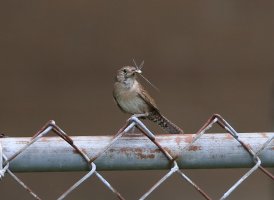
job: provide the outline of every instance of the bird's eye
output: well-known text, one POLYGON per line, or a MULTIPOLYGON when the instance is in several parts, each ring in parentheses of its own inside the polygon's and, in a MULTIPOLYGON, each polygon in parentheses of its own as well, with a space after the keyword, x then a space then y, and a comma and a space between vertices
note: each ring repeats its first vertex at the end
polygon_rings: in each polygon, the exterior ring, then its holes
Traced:
POLYGON ((127 70, 125 69, 122 71, 125 73, 127 73, 127 70))

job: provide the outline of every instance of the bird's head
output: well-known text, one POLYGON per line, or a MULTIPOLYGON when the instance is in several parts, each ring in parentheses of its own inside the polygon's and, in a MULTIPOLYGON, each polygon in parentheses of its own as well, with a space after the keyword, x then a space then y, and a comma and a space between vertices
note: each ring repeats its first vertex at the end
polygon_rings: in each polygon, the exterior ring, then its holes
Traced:
POLYGON ((136 74, 140 74, 143 72, 140 69, 133 66, 126 66, 124 67, 123 67, 117 71, 117 75, 116 77, 118 81, 124 81, 128 79, 134 79, 136 78, 136 74))

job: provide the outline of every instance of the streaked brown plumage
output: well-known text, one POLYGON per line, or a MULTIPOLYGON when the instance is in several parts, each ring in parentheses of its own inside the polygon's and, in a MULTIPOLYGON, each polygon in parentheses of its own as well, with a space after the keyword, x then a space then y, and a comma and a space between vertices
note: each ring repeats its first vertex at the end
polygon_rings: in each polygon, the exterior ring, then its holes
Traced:
POLYGON ((142 72, 135 67, 131 66, 126 66, 118 70, 115 79, 113 94, 113 96, 119 108, 124 112, 131 114, 146 114, 147 116, 146 118, 158 124, 169 133, 174 134, 184 133, 180 128, 171 122, 160 113, 159 109, 158 109, 154 100, 142 86, 137 80, 136 74, 142 72))

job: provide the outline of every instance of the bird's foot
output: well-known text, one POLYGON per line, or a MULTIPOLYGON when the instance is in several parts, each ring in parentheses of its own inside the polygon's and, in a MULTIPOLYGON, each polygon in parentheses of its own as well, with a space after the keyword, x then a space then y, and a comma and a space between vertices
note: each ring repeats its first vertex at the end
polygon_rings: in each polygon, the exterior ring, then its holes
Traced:
POLYGON ((147 117, 148 117, 149 114, 147 113, 143 113, 141 114, 134 114, 127 120, 130 121, 134 121, 134 118, 143 119, 147 117))

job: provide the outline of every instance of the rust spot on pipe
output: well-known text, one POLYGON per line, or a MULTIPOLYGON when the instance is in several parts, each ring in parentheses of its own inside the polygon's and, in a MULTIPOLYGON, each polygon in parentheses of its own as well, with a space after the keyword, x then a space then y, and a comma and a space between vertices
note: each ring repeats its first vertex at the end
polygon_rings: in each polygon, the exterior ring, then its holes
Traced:
POLYGON ((178 146, 180 145, 182 138, 180 137, 176 137, 175 141, 178 146))
MULTIPOLYGON (((43 137, 39 139, 39 140, 43 142, 47 142, 52 141, 50 139, 54 137, 51 136, 46 136, 48 137, 43 137)), ((59 137, 56 141, 55 139, 55 142, 60 142, 59 137)))
MULTIPOLYGON (((142 148, 133 148, 135 149, 129 148, 121 148, 120 151, 120 153, 127 155, 127 156, 131 154, 132 153, 133 153, 140 159, 151 159, 155 158, 155 155, 156 151, 154 152, 151 151, 150 153, 145 152, 142 148)), ((159 151, 158 148, 157 151, 159 151)))
POLYGON ((80 150, 85 154, 88 155, 85 149, 84 148, 80 150))
POLYGON ((190 134, 184 138, 184 141, 187 143, 191 143, 193 140, 193 136, 194 135, 190 134))
POLYGON ((48 142, 48 137, 43 137, 39 139, 41 140, 40 141, 46 142, 47 140, 48 142))
POLYGON ((128 155, 130 151, 130 148, 122 148, 121 147, 120 152, 126 155, 128 155))
POLYGON ((79 154, 79 153, 76 149, 72 149, 73 153, 75 154, 79 154))
POLYGON ((159 153, 161 153, 161 150, 160 149, 157 149, 149 151, 154 154, 159 153))
POLYGON ((155 155, 154 154, 150 154, 136 153, 137 157, 140 159, 151 159, 155 158, 155 155))
POLYGON ((230 140, 234 140, 233 136, 229 134, 225 134, 225 139, 230 140))
POLYGON ((128 137, 128 139, 134 138, 135 137, 139 138, 143 136, 143 133, 141 132, 135 132, 133 133, 129 133, 131 134, 126 133, 125 135, 126 137, 124 138, 128 137))
POLYGON ((189 149, 189 151, 196 151, 201 150, 201 146, 190 146, 189 149))
POLYGON ((143 149, 139 148, 135 148, 137 149, 134 149, 138 158, 141 159, 151 159, 155 158, 155 154, 151 153, 147 153, 143 152, 143 149))
POLYGON ((262 133, 258 133, 264 138, 268 138, 267 134, 263 132, 262 133))

